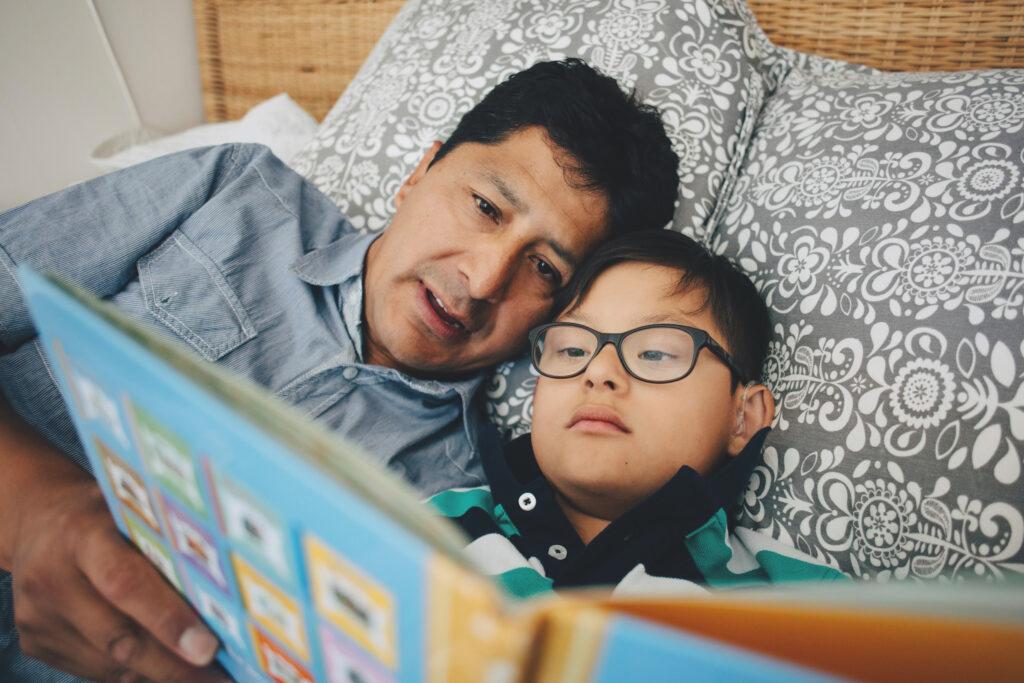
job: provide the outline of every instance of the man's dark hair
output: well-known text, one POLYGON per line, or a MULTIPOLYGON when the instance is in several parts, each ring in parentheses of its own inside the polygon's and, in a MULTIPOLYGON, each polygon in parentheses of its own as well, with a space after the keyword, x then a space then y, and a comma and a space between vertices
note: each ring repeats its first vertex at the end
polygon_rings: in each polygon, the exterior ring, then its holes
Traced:
POLYGON ((678 161, 657 109, 639 102, 635 93, 626 94, 613 78, 603 75, 578 58, 560 61, 542 62, 513 75, 495 87, 473 108, 462 117, 456 129, 438 151, 432 163, 436 163, 459 145, 468 142, 498 145, 514 132, 533 126, 543 127, 552 141, 569 155, 569 159, 556 159, 566 172, 567 183, 578 189, 603 192, 609 203, 608 227, 610 235, 665 226, 671 220, 678 189, 678 161))
MULTIPOLYGON (((710 308, 711 316, 725 337, 717 341, 724 344, 747 380, 760 381, 771 334, 771 320, 767 306, 751 280, 726 257, 712 253, 703 246, 687 236, 668 230, 653 230, 625 235, 600 245, 581 265, 555 302, 556 311, 564 312, 578 307, 598 277, 614 265, 626 262, 637 262, 672 268, 681 274, 675 291, 682 293, 698 288, 704 292, 705 297, 699 311, 710 308)), ((732 391, 739 385, 740 378, 733 376, 732 391)))

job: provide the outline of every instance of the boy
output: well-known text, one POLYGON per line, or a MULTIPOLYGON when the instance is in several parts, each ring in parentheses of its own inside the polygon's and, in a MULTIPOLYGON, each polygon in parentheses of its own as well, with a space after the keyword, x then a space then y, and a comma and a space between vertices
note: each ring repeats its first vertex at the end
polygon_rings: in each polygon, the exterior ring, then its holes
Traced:
POLYGON ((839 580, 845 575, 765 536, 742 528, 730 533, 726 513, 745 488, 774 415, 774 400, 768 388, 757 382, 767 352, 770 324, 767 308, 752 283, 726 260, 678 233, 660 230, 636 233, 601 246, 581 268, 560 299, 556 322, 536 328, 530 334, 531 361, 540 375, 534 394, 532 432, 483 457, 489 486, 443 491, 430 502, 474 538, 467 550, 480 567, 520 597, 571 586, 614 585, 616 593, 693 590, 695 585, 726 586, 802 579, 839 580))

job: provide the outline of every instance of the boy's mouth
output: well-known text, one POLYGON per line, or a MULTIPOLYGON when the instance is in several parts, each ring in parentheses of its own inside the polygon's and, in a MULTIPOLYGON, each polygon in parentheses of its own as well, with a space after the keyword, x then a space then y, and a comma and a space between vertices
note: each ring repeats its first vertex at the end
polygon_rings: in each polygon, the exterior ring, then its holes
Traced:
POLYGON ((577 410, 567 424, 566 429, 590 433, 632 433, 615 411, 605 406, 584 406, 577 410))

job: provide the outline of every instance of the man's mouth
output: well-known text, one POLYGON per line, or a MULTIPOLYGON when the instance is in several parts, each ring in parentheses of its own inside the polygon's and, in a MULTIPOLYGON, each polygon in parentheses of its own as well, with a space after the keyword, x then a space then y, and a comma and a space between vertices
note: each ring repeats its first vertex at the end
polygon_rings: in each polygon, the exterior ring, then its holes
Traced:
POLYGON ((423 316, 429 328, 439 337, 446 341, 452 341, 469 335, 469 331, 464 323, 446 307, 443 301, 424 285, 420 284, 420 295, 423 311, 423 316))

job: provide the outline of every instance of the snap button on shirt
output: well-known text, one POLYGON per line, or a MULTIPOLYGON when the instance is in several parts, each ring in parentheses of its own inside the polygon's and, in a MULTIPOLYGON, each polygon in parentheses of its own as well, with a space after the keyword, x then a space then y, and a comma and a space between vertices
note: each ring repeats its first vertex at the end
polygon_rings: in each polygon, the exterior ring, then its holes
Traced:
POLYGON ((536 505, 536 497, 531 493, 527 492, 522 494, 519 498, 518 501, 520 508, 525 511, 531 511, 536 505))
POLYGON ((346 367, 342 372, 342 376, 347 380, 353 380, 358 376, 359 372, 358 368, 352 367, 346 367))
POLYGON ((557 560, 564 560, 567 556, 567 549, 563 546, 559 544, 555 544, 549 547, 548 554, 553 558, 557 560))

